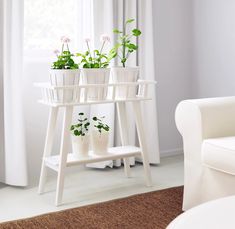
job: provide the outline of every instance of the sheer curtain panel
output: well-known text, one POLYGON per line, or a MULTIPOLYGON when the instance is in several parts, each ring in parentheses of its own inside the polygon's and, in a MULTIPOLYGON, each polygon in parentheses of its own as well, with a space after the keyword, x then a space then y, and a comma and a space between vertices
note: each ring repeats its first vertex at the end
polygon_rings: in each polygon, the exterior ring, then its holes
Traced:
POLYGON ((1 135, 0 160, 0 181, 10 185, 21 186, 27 186, 27 168, 25 147, 23 111, 22 108, 22 72, 23 50, 23 0, 1 0, 0 3, 0 107, 1 105, 0 114, 0 131, 1 135))

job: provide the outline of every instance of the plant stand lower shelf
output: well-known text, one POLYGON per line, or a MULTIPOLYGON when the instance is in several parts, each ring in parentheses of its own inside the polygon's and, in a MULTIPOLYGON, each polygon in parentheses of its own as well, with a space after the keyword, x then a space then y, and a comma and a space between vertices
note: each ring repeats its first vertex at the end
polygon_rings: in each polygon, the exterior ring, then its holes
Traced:
MULTIPOLYGON (((141 150, 139 147, 131 146, 123 146, 119 147, 115 147, 109 148, 107 153, 102 155, 97 155, 90 151, 88 156, 84 156, 80 155, 79 156, 75 155, 72 153, 67 154, 67 158, 66 167, 69 167, 74 165, 78 165, 92 163, 104 161, 109 160, 114 160, 122 158, 126 158, 138 156, 141 156, 141 150)), ((52 156, 44 158, 46 166, 58 172, 60 160, 59 154, 58 155, 52 156)))
MULTIPOLYGON (((94 105, 87 100, 82 102, 79 98, 76 102, 67 103, 59 102, 58 103, 50 99, 45 100, 40 100, 41 103, 50 107, 49 117, 47 131, 42 162, 38 193, 40 194, 44 192, 47 174, 47 169, 51 169, 57 172, 56 200, 55 201, 56 207, 62 203, 62 199, 64 187, 64 181, 66 169, 68 167, 78 165, 117 159, 123 159, 125 173, 127 177, 130 177, 130 167, 129 158, 137 156, 142 158, 146 183, 147 186, 152 186, 150 168, 146 147, 144 129, 142 124, 141 103, 143 101, 151 100, 145 92, 144 94, 140 95, 135 98, 121 99, 115 99, 115 97, 111 100, 97 100, 94 104, 110 103, 111 102, 116 104, 120 130, 121 142, 122 146, 118 147, 109 148, 107 153, 100 155, 95 155, 91 150, 88 156, 80 156, 78 157, 71 153, 68 153, 70 142, 70 127, 72 120, 73 110, 74 106, 94 105), (133 113, 131 114, 135 120, 140 147, 133 146, 129 146, 128 142, 126 110, 126 104, 127 102, 132 104, 133 109, 133 113), (58 155, 52 155, 52 148, 55 134, 57 118, 59 109, 63 110, 64 114, 63 120, 61 140, 60 151, 58 155)), ((140 82, 140 86, 144 83, 149 85, 149 82, 140 82)), ((40 84, 40 87, 44 87, 44 84, 40 84)), ((54 93, 47 93, 49 96, 54 93)), ((49 87, 45 84, 45 89, 49 87)), ((54 88, 50 88, 50 90, 54 90, 54 88)))

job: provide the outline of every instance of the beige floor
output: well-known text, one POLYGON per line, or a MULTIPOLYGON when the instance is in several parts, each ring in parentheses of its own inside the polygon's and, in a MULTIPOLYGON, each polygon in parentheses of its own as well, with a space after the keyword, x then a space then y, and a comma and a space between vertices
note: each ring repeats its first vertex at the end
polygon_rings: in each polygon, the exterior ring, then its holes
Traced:
POLYGON ((59 207, 54 207, 55 189, 56 180, 54 175, 49 180, 47 185, 46 192, 42 195, 37 195, 37 187, 25 189, 0 185, 0 222, 33 216, 41 214, 85 205, 124 197, 135 194, 158 190, 183 184, 183 158, 182 154, 177 156, 167 157, 162 159, 161 164, 157 166, 151 166, 151 170, 153 181, 153 187, 146 187, 144 181, 142 165, 138 164, 131 169, 132 173, 132 178, 125 178, 123 168, 119 168, 102 170, 90 169, 81 167, 76 170, 76 173, 68 171, 66 178, 63 202, 65 203, 59 207))

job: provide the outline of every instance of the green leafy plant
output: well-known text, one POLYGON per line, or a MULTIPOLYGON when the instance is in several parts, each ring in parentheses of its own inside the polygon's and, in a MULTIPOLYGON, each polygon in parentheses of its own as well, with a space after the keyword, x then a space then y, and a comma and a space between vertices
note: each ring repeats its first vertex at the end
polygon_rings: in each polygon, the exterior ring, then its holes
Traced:
POLYGON ((123 31, 117 30, 119 29, 114 29, 113 32, 118 35, 118 39, 117 42, 111 51, 111 53, 119 58, 124 68, 126 66, 126 62, 130 55, 132 53, 138 49, 138 46, 133 42, 130 40, 134 37, 137 37, 141 35, 141 31, 139 29, 135 28, 131 30, 131 34, 127 34, 127 26, 136 20, 132 19, 128 19, 125 23, 123 29, 123 31))
POLYGON ((68 42, 69 44, 70 40, 68 37, 63 36, 62 38, 61 36, 62 47, 61 52, 58 50, 54 50, 55 55, 57 56, 57 60, 54 62, 53 63, 51 68, 54 69, 78 69, 78 64, 75 63, 72 57, 75 56, 70 52, 68 42))
POLYGON ((74 125, 71 125, 70 131, 76 136, 84 136, 88 133, 89 129, 90 123, 87 118, 84 118, 84 113, 79 113, 78 123, 74 125))
POLYGON ((97 118, 98 117, 94 117, 91 119, 95 122, 94 126, 98 131, 101 135, 102 131, 104 131, 108 132, 110 129, 110 127, 106 124, 103 122, 103 120, 105 117, 104 115, 103 117, 97 118))
POLYGON ((76 55, 81 58, 80 64, 81 64, 83 68, 104 68, 108 67, 111 60, 115 57, 115 53, 111 52, 109 52, 109 54, 104 53, 103 50, 105 46, 105 44, 110 42, 110 37, 107 35, 103 34, 100 39, 102 43, 100 50, 94 49, 96 50, 91 51, 90 44, 90 39, 88 38, 85 39, 86 47, 87 45, 87 50, 84 54, 80 53, 77 53, 76 55))

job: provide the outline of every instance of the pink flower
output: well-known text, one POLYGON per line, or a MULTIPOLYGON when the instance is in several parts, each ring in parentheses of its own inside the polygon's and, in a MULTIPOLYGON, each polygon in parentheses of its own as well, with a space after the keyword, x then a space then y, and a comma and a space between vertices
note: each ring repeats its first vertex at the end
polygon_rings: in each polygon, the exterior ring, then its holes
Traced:
POLYGON ((102 34, 100 38, 100 41, 103 42, 110 42, 111 39, 109 35, 105 34, 102 34))
POLYGON ((56 55, 57 55, 61 52, 57 49, 56 49, 52 52, 56 55))
POLYGON ((90 38, 86 38, 83 40, 87 43, 88 43, 92 40, 90 38))
POLYGON ((61 42, 64 43, 69 43, 71 41, 69 37, 63 36, 61 38, 61 42))

